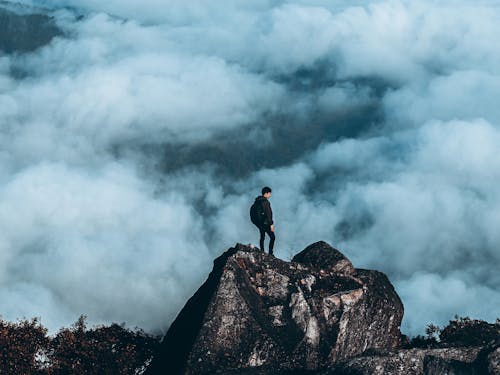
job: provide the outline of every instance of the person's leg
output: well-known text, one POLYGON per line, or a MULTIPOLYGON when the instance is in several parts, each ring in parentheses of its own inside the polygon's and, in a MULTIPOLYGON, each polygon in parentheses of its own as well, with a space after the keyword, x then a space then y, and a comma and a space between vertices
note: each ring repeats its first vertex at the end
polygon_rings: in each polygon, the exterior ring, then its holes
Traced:
POLYGON ((273 231, 272 232, 269 225, 266 229, 266 231, 270 238, 269 247, 269 254, 273 255, 273 251, 275 239, 275 235, 273 231))
POLYGON ((266 232, 264 228, 260 227, 259 226, 260 238, 260 249, 263 253, 264 251, 264 246, 265 232, 266 232))

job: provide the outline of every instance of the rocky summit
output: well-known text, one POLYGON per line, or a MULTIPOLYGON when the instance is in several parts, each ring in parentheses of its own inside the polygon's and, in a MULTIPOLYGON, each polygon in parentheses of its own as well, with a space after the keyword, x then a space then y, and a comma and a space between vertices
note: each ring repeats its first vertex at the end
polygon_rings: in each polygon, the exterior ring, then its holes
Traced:
POLYGON ((237 244, 215 260, 213 269, 206 281, 188 301, 168 330, 146 372, 150 375, 185 374, 300 374, 345 375, 500 375, 500 320, 493 324, 468 318, 457 319, 440 331, 439 342, 430 338, 409 341, 399 330, 403 314, 403 305, 388 278, 382 272, 355 268, 343 254, 324 242, 317 242, 307 247, 288 262, 273 257, 250 245, 237 244))
POLYGON ((260 251, 255 247, 238 244, 215 260, 213 269, 206 281, 186 304, 170 327, 162 342, 161 347, 148 369, 147 374, 275 373, 286 372, 316 372, 346 361, 368 351, 393 350, 401 346, 400 324, 403 316, 403 304, 385 274, 374 270, 356 269, 343 254, 323 241, 308 246, 288 263, 260 251))

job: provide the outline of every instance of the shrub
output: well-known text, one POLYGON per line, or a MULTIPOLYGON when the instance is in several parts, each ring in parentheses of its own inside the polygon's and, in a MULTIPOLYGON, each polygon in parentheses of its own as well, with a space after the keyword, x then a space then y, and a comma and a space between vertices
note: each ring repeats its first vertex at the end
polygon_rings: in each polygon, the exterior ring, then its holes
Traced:
POLYGON ((10 322, 6 322, 0 319, 0 373, 11 374, 31 374, 36 372, 37 366, 37 354, 47 347, 49 340, 47 337, 47 329, 41 325, 38 317, 31 320, 22 320, 16 323, 10 322))
POLYGON ((41 375, 84 374, 88 375, 99 374, 108 375, 115 374, 137 374, 151 358, 159 343, 160 337, 150 335, 139 329, 131 330, 117 324, 96 326, 90 329, 86 326, 85 316, 81 316, 73 325, 67 328, 63 328, 52 338, 47 336, 47 329, 41 325, 39 319, 25 320, 16 323, 6 322, 0 319, 0 374, 12 374, 41 375))

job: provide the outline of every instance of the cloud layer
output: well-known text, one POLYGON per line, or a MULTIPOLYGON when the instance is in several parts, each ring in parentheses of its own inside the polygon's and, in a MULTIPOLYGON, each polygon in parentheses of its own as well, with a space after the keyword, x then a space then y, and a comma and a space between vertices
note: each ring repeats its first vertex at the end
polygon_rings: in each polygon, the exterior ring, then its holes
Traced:
POLYGON ((428 323, 444 324, 456 314, 491 320, 498 316, 500 278, 497 274, 500 213, 499 175, 500 115, 495 99, 500 93, 498 36, 500 9, 491 3, 383 1, 308 1, 207 2, 111 1, 18 1, 45 9, 65 33, 34 53, 0 55, 0 222, 4 230, 0 236, 0 294, 4 319, 37 316, 53 331, 87 313, 91 322, 121 321, 155 332, 163 331, 210 270, 212 258, 236 242, 257 243, 257 233, 248 220, 248 207, 263 185, 272 185, 277 228, 277 256, 287 259, 313 241, 326 240, 347 254, 357 266, 386 271, 405 303, 404 333, 421 334, 428 323))

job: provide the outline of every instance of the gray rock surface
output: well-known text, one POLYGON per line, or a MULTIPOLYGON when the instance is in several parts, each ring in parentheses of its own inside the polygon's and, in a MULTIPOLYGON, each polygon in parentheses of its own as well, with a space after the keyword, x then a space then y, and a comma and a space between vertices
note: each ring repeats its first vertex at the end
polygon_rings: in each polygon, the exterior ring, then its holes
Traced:
POLYGON ((401 335, 399 329, 403 314, 403 306, 393 287, 385 275, 377 271, 358 269, 340 252, 323 241, 308 246, 288 263, 248 246, 238 244, 215 260, 213 269, 206 281, 186 304, 169 329, 146 374, 312 374, 335 375, 500 375, 500 324, 462 318, 453 321, 439 333, 441 342, 425 342, 426 348, 409 347, 410 342, 401 335))
POLYGON ((339 361, 354 357, 369 349, 394 349, 400 346, 400 325, 403 314, 403 306, 391 283, 383 273, 369 270, 355 269, 345 256, 324 242, 319 242, 309 246, 290 262, 286 262, 247 246, 239 244, 214 261, 214 268, 208 279, 188 302, 169 329, 162 343, 162 347, 147 372, 151 374, 167 374, 180 373, 195 374, 253 370, 265 372, 316 370, 327 367, 339 361))
POLYGON ((498 347, 490 353, 487 358, 488 366, 488 370, 490 374, 495 375, 500 375, 500 347, 498 347))
POLYGON ((472 369, 475 367, 473 363, 476 359, 481 349, 480 347, 467 348, 411 349, 402 349, 382 354, 360 356, 335 365, 323 373, 325 375, 329 374, 333 375, 337 374, 354 375, 419 375, 424 374, 428 375, 441 374, 465 374, 472 375, 477 373, 472 369))
POLYGON ((343 361, 332 366, 327 370, 319 373, 323 375, 447 375, 500 375, 499 366, 499 348, 497 344, 475 347, 448 347, 428 349, 417 348, 409 349, 401 349, 370 355, 363 355, 343 361))

